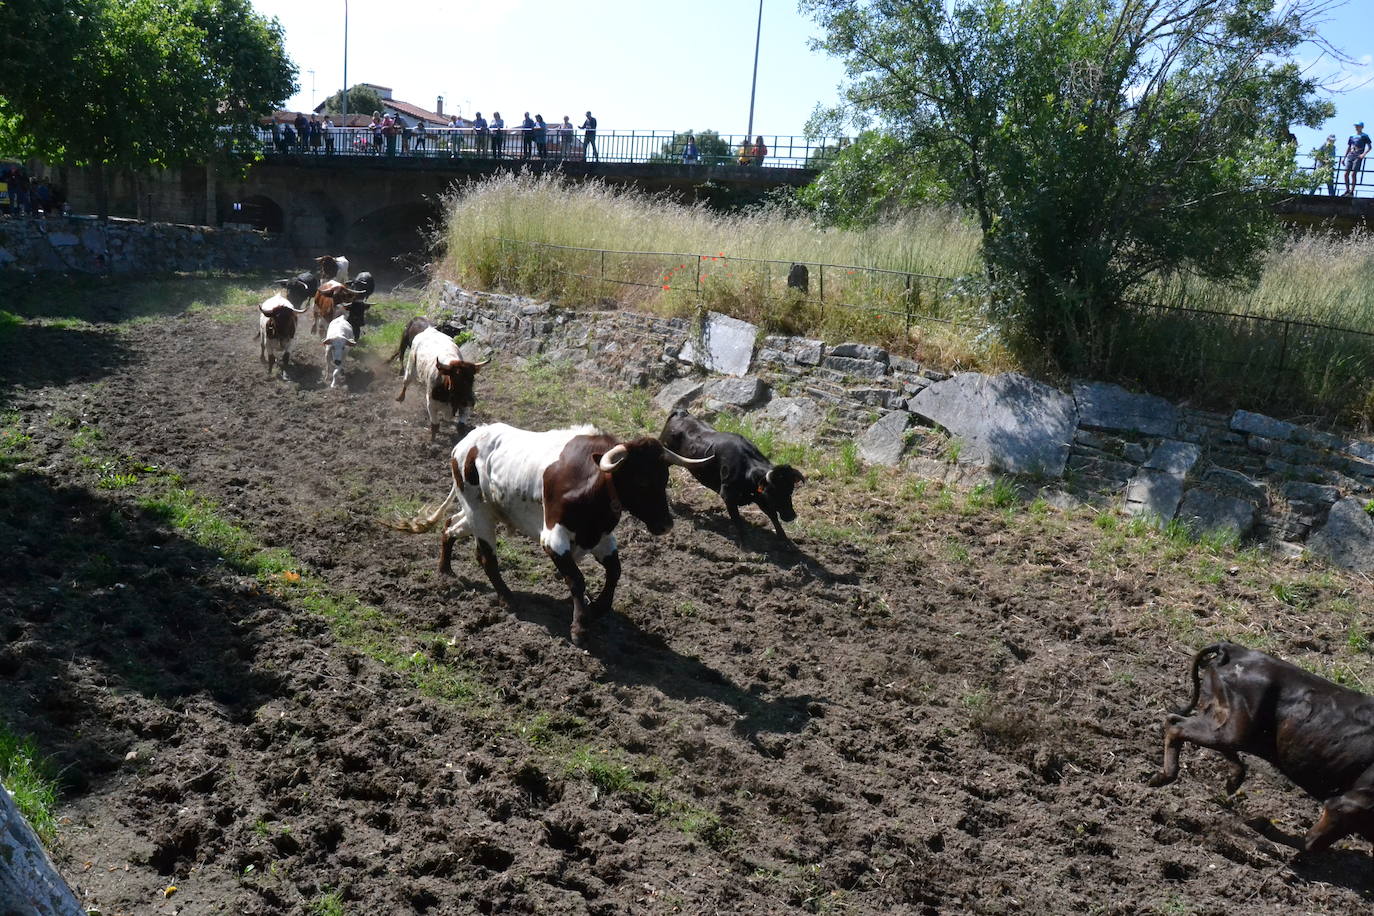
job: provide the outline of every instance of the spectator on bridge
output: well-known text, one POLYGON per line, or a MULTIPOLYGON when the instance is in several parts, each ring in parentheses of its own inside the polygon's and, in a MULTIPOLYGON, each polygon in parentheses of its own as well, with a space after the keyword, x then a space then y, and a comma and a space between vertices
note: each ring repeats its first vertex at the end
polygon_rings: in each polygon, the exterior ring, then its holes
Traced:
POLYGON ((305 150, 308 142, 309 128, 309 122, 305 115, 301 112, 297 112, 294 121, 294 125, 297 141, 302 151, 305 150))
POLYGON ((421 155, 425 155, 426 138, 426 121, 422 118, 418 118, 415 130, 415 147, 417 152, 421 155))
POLYGON ((541 161, 547 160, 547 126, 541 114, 535 114, 535 126, 532 135, 532 139, 541 161))
POLYGON ((683 164, 699 164, 699 153, 696 141, 694 135, 689 132, 686 139, 683 151, 682 158, 683 164))
POLYGON ((1324 182, 1328 189, 1328 196, 1335 196, 1336 164, 1336 134, 1329 134, 1322 146, 1315 148, 1312 152, 1314 167, 1312 191, 1315 193, 1319 184, 1324 182))
POLYGON ((753 148, 752 165, 761 166, 765 157, 768 153, 768 149, 765 144, 763 136, 757 136, 753 148))
POLYGON ((411 126, 402 115, 398 113, 395 117, 396 127, 401 136, 402 142, 401 152, 404 154, 409 154, 413 134, 411 126))
POLYGON ((570 121, 569 116, 565 115, 562 120, 562 124, 557 127, 559 149, 562 158, 567 160, 572 150, 573 136, 574 128, 570 121))
POLYGON ((737 159, 737 164, 748 166, 752 161, 754 152, 754 148, 747 135, 741 142, 737 159))
POLYGON ((372 152, 375 154, 380 154, 383 142, 383 122, 379 111, 374 111, 369 126, 372 137, 372 152))
POLYGON ((381 122, 381 131, 385 142, 386 156, 391 157, 396 154, 396 142, 398 131, 395 115, 388 113, 383 118, 381 122))
POLYGON ((535 124, 526 110, 520 127, 521 133, 521 139, 522 159, 528 160, 531 155, 534 128, 535 124))
POLYGON ((288 122, 282 126, 282 135, 279 144, 279 152, 284 154, 290 152, 296 145, 298 140, 298 136, 291 122, 288 122))
POLYGON ((505 125, 499 111, 494 111, 490 125, 491 129, 490 139, 493 158, 500 159, 502 155, 504 142, 505 133, 504 129, 505 125))
MULTIPOLYGON (((475 134, 475 147, 477 155, 482 156, 487 152, 489 137, 489 130, 488 123, 479 110, 472 123, 475 134)), ((450 127, 458 128, 456 115, 454 116, 450 127)))
POLYGON ((313 115, 310 119, 308 127, 309 145, 312 153, 319 154, 323 138, 323 129, 321 124, 317 115, 313 115))
POLYGON ((322 126, 326 155, 333 155, 335 146, 335 136, 334 134, 335 126, 330 116, 326 115, 325 119, 322 126))
POLYGON ((1342 196, 1353 196, 1363 169, 1365 159, 1370 151, 1371 141, 1368 135, 1363 132, 1364 125, 1362 121, 1354 123, 1355 133, 1348 138, 1347 149, 1345 153, 1345 166, 1344 181, 1346 189, 1342 196))
POLYGON ((596 143, 597 119, 587 110, 584 122, 580 127, 585 131, 583 140, 584 144, 584 158, 590 158, 594 153, 597 161, 599 161, 599 150, 596 143))

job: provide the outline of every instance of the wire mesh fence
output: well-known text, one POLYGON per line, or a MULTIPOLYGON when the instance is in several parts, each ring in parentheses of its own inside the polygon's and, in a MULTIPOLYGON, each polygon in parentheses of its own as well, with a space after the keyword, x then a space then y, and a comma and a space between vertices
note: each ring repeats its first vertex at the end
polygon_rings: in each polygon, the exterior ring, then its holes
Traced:
MULTIPOLYGON (((633 303, 666 296, 688 310, 713 309, 782 333, 860 335, 890 344, 937 331, 972 341, 989 329, 986 288, 970 279, 853 265, 743 257, 726 254, 601 249, 500 238, 491 277, 500 286, 530 291, 565 290, 593 301, 611 298, 633 303)), ((1369 413, 1369 392, 1374 374, 1374 332, 1259 314, 1246 314, 1135 300, 1108 314, 1098 330, 1090 367, 1097 377, 1137 384, 1162 395, 1346 420, 1369 413)))

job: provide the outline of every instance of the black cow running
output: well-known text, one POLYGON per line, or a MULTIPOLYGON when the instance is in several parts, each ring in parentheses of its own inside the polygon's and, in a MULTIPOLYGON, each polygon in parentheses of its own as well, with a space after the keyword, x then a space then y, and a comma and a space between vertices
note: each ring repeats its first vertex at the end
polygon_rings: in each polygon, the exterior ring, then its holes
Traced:
POLYGON ((720 432, 680 407, 670 414, 660 437, 665 447, 687 458, 703 458, 714 455, 718 461, 689 468, 690 473, 704 486, 720 494, 741 541, 745 534, 744 524, 738 510, 741 505, 756 504, 770 519, 779 537, 789 540, 780 522, 794 522, 796 515, 792 501, 794 488, 805 481, 804 474, 789 465, 774 466, 750 440, 736 433, 720 432))
POLYGON ((1231 765, 1226 787, 1229 794, 1238 790, 1247 773, 1240 752, 1264 758, 1311 796, 1323 802, 1320 816, 1305 838, 1308 852, 1324 849, 1345 835, 1356 833, 1374 842, 1374 697, 1339 685, 1273 656, 1232 643, 1217 643, 1196 653, 1191 668, 1193 691, 1188 707, 1169 716, 1164 732, 1163 768, 1149 783, 1154 786, 1166 785, 1178 778, 1180 749, 1186 741, 1218 751, 1231 765))

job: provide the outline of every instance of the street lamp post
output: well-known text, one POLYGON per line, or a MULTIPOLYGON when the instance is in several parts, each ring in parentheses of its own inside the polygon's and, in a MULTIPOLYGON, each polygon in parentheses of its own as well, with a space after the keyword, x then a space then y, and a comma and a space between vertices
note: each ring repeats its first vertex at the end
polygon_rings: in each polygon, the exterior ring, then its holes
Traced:
POLYGON ((758 64, 761 33, 761 23, 763 7, 763 0, 759 0, 758 21, 756 29, 756 41, 750 102, 746 142, 752 141, 753 135, 753 125, 758 64))
POLYGON ((344 27, 343 60, 342 120, 346 121, 348 113, 348 90, 347 69, 348 47, 348 0, 344 0, 345 14, 344 27))

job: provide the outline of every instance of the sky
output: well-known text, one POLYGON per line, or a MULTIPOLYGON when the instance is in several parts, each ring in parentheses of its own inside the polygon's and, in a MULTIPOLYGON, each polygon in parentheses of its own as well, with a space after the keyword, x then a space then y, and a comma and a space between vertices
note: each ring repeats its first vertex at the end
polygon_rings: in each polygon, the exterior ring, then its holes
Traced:
MULTIPOLYGON (((754 0, 484 0, 465 3, 426 0, 252 0, 259 13, 279 19, 285 30, 287 51, 300 69, 301 90, 284 107, 307 111, 343 86, 344 10, 348 11, 348 81, 392 87, 394 98, 433 109, 438 95, 444 96, 446 114, 501 111, 509 124, 528 110, 554 123, 566 114, 578 125, 589 108, 603 130, 715 130, 725 134, 743 134, 748 126, 751 76, 759 4, 754 0)), ((839 61, 809 49, 808 40, 818 34, 815 24, 798 12, 796 0, 764 0, 753 132, 771 135, 800 135, 815 105, 836 103, 843 72, 839 61)), ((1350 61, 1341 62, 1312 46, 1303 47, 1300 61, 1332 88, 1337 116, 1315 129, 1292 125, 1303 154, 1320 144, 1328 132, 1336 134, 1341 150, 1357 119, 1374 125, 1374 0, 1351 0, 1328 14, 1319 31, 1350 61)))
MULTIPOLYGON (((285 31, 287 51, 300 70, 301 90, 284 107, 308 111, 343 86, 344 10, 348 7, 348 82, 390 86, 394 98, 431 109, 442 94, 445 114, 501 113, 509 124, 528 110, 554 123, 567 114, 577 125, 591 109, 603 130, 715 130, 724 134, 744 134, 748 125, 751 79, 759 4, 754 0, 487 0, 460 3, 430 0, 252 0, 258 13, 279 19, 285 31)), ((817 102, 835 103, 843 70, 837 61, 808 49, 808 39, 818 32, 797 10, 796 0, 764 0, 754 123, 755 134, 799 135, 817 102)))

